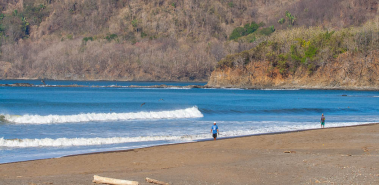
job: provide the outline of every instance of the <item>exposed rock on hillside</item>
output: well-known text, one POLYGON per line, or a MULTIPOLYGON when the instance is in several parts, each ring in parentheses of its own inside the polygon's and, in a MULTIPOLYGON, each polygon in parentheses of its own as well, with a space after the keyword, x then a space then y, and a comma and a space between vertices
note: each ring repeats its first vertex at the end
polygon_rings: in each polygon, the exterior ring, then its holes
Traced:
POLYGON ((303 67, 298 68, 295 73, 284 76, 276 69, 272 71, 270 61, 265 61, 251 62, 244 70, 228 68, 224 69, 218 69, 213 72, 207 85, 214 87, 224 87, 247 88, 265 89, 269 88, 278 89, 288 88, 315 89, 346 89, 379 90, 379 50, 375 50, 366 55, 347 53, 342 54, 336 59, 328 62, 321 66, 311 74, 309 74, 307 69, 303 67))

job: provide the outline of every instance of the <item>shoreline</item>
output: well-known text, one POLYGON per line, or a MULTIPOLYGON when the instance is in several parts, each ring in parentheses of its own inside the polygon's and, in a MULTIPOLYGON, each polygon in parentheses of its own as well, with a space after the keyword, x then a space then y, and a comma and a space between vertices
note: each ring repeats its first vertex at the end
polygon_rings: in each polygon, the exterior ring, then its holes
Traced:
MULTIPOLYGON (((354 88, 332 87, 306 87, 302 86, 284 87, 273 86, 265 87, 253 88, 231 87, 223 87, 204 85, 192 85, 180 86, 160 84, 161 85, 150 85, 146 86, 136 85, 123 86, 117 85, 102 86, 96 85, 79 85, 75 84, 67 85, 36 85, 28 83, 16 83, 12 84, 0 84, 0 87, 69 87, 100 88, 122 88, 129 89, 127 88, 133 89, 137 88, 162 89, 178 88, 179 89, 227 89, 250 90, 271 90, 275 91, 276 90, 330 90, 353 91, 379 91, 379 87, 374 88, 372 87, 358 87, 354 88)), ((182 83, 197 83, 197 82, 183 82, 182 83)), ((131 81, 130 82, 134 82, 139 83, 138 81, 131 81)), ((125 81, 114 81, 115 82, 123 82, 125 81)), ((140 81, 143 82, 150 82, 148 81, 140 81)), ((108 82, 114 82, 112 81, 105 81, 108 82)), ((167 82, 170 83, 174 83, 176 82, 167 82)), ((204 82, 198 82, 199 84, 204 82)), ((126 81, 124 82, 128 82, 130 81, 126 81)), ((180 83, 182 82, 178 82, 176 83, 180 83)), ((153 82, 155 81, 150 81, 153 82)))
POLYGON ((0 164, 0 184, 7 184, 11 185, 24 184, 92 184, 93 175, 98 175, 113 178, 138 181, 141 185, 148 184, 143 180, 148 177, 173 184, 314 184, 321 183, 332 184, 375 184, 379 182, 379 123, 362 125, 289 132, 274 134, 259 135, 209 141, 166 145, 122 151, 71 156, 66 157, 4 164, 0 164))
MULTIPOLYGON (((90 155, 103 154, 125 152, 129 152, 140 149, 147 149, 151 148, 168 146, 175 145, 179 145, 192 143, 205 142, 213 141, 213 138, 209 138, 207 139, 201 139, 188 142, 165 144, 151 146, 145 147, 122 150, 105 151, 86 153, 78 154, 66 155, 58 157, 53 158, 37 159, 23 161, 19 161, 4 163, 0 163, 0 165, 5 164, 10 164, 27 162, 43 160, 54 159, 64 158, 68 157, 83 156, 90 155)), ((217 138, 217 140, 226 140, 231 139, 244 138, 256 136, 274 135, 287 134, 294 133, 311 131, 327 129, 337 129, 341 128, 358 127, 375 125, 379 125, 379 123, 366 123, 364 124, 356 125, 340 126, 334 127, 318 128, 304 129, 288 131, 272 132, 266 133, 262 133, 246 135, 236 136, 232 136, 217 138)))
POLYGON ((20 78, 18 79, 0 79, 0 81, 4 81, 9 80, 9 81, 14 80, 19 80, 23 81, 36 80, 41 81, 39 80, 56 81, 66 81, 85 82, 157 82, 157 83, 162 82, 166 82, 175 83, 173 82, 182 83, 207 83, 207 81, 138 81, 132 80, 134 81, 126 80, 106 80, 102 79, 86 80, 82 80, 64 79, 65 80, 57 79, 49 79, 31 78, 20 78))

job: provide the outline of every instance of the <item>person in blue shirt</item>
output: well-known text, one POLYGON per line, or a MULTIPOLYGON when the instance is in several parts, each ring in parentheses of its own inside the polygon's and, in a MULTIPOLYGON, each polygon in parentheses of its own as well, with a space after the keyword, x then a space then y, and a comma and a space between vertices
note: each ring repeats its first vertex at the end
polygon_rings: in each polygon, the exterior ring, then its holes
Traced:
POLYGON ((216 140, 218 133, 219 135, 218 125, 217 127, 216 122, 214 122, 214 125, 212 127, 211 132, 213 135, 214 140, 216 140))

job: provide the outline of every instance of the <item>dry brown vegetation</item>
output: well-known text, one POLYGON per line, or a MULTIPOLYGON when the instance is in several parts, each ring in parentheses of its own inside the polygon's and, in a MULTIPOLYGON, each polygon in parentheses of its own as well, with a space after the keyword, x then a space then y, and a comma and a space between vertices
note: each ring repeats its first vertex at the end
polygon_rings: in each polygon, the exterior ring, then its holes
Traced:
POLYGON ((234 28, 253 21, 266 23, 267 27, 273 25, 277 29, 287 29, 287 24, 279 24, 278 20, 283 17, 286 11, 290 11, 296 18, 296 23, 290 27, 307 26, 321 26, 325 28, 341 28, 353 25, 360 25, 376 15, 378 6, 377 1, 371 0, 320 0, 316 1, 306 0, 257 0, 253 1, 231 0, 143 0, 101 0, 97 1, 89 0, 76 1, 72 0, 20 0, 12 1, 0 0, 1 12, 5 16, 1 21, 1 61, 11 66, 0 72, 1 78, 35 78, 68 79, 145 80, 161 80, 184 81, 191 80, 204 81, 209 77, 217 62, 227 55, 250 49, 266 39, 258 39, 252 43, 247 40, 229 41, 228 39, 234 28))
POLYGON ((367 22, 363 25, 359 27, 353 27, 336 30, 325 30, 319 27, 312 27, 308 28, 300 27, 289 30, 285 30, 277 31, 263 41, 257 46, 249 50, 230 55, 219 61, 217 65, 217 69, 213 72, 210 80, 208 86, 225 87, 262 88, 319 88, 378 89, 379 67, 379 61, 377 60, 379 56, 379 15, 376 19, 367 22))

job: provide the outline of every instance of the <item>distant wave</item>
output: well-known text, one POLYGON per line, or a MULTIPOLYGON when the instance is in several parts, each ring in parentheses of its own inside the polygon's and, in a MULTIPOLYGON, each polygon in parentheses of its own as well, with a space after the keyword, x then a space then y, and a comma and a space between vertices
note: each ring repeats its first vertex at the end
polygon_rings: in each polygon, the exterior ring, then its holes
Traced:
POLYGON ((24 115, 20 116, 8 115, 4 115, 6 121, 13 123, 24 124, 43 124, 66 123, 86 122, 93 121, 108 121, 129 120, 152 119, 169 119, 192 118, 198 118, 203 117, 203 114, 199 111, 197 107, 190 107, 192 108, 183 109, 168 111, 147 112, 123 113, 86 113, 74 115, 49 115, 45 116, 37 115, 24 115))
POLYGON ((190 136, 148 136, 146 137, 124 137, 102 138, 63 138, 53 139, 49 138, 41 139, 14 139, 10 140, 8 139, 0 138, 0 147, 20 148, 37 147, 58 147, 81 146, 100 145, 115 144, 133 142, 157 141, 166 140, 177 140, 182 142, 186 142, 191 141, 195 139, 190 136))
POLYGON ((271 91, 296 91, 301 89, 262 89, 260 90, 271 91))
POLYGON ((259 114, 263 113, 266 114, 283 114, 294 113, 292 114, 301 113, 320 113, 329 112, 327 113, 343 111, 348 112, 357 112, 361 111, 359 109, 349 108, 299 108, 285 109, 287 108, 281 109, 260 109, 256 110, 252 109, 226 109, 220 110, 204 109, 205 108, 201 109, 201 112, 207 114, 242 114, 246 113, 255 114, 259 114))

